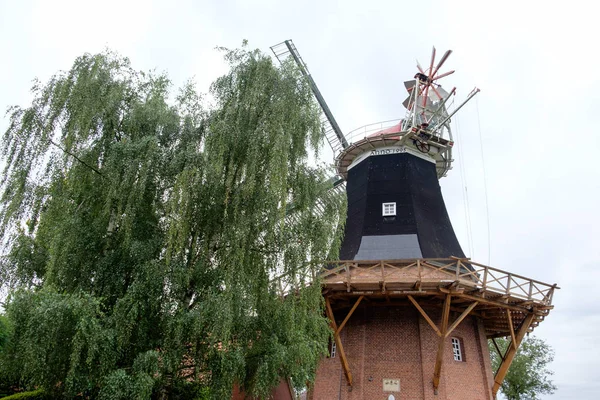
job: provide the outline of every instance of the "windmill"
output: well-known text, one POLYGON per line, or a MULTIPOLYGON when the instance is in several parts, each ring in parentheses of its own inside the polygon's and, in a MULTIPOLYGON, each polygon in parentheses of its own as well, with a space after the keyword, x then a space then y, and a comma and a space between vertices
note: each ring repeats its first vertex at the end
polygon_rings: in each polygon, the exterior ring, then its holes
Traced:
POLYGON ((451 170, 453 141, 450 122, 453 116, 480 91, 476 88, 458 105, 454 106, 456 87, 447 92, 439 83, 455 71, 440 72, 452 51, 445 52, 436 64, 435 47, 426 70, 417 61, 417 72, 412 79, 403 83, 408 95, 403 104, 406 109, 404 118, 367 125, 344 135, 293 42, 287 40, 271 48, 279 62, 291 57, 307 80, 322 110, 322 130, 333 151, 338 176, 332 180, 334 192, 346 191, 348 210, 339 261, 328 261, 321 273, 327 315, 334 333, 329 358, 322 360, 308 397, 312 399, 393 399, 397 396, 414 399, 491 399, 495 397, 523 337, 540 323, 552 308, 553 292, 558 287, 478 263, 466 258, 454 233, 439 186, 439 180, 451 170), (487 342, 498 337, 511 337, 511 344, 501 356, 503 361, 496 372, 491 370, 487 342))

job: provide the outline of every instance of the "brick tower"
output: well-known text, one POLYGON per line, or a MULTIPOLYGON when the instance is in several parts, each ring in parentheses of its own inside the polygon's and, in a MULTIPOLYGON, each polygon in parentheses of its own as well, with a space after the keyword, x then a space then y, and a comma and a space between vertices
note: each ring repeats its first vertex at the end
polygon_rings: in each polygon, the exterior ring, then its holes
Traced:
POLYGON ((333 149, 339 178, 336 190, 346 189, 348 207, 344 238, 340 252, 341 261, 329 262, 321 274, 327 315, 334 333, 330 346, 330 356, 321 361, 314 384, 307 397, 314 400, 372 400, 425 399, 448 400, 494 399, 524 334, 532 331, 550 311, 555 285, 550 285, 478 263, 466 258, 453 231, 438 182, 451 168, 453 142, 450 121, 453 115, 480 90, 475 90, 456 108, 449 110, 447 104, 456 91, 447 92, 438 84, 440 79, 455 72, 440 73, 440 69, 452 51, 447 51, 435 66, 435 48, 428 69, 424 70, 419 64, 415 78, 404 83, 409 97, 402 103, 407 110, 405 118, 399 121, 371 125, 343 135, 291 40, 271 48, 277 57, 292 56, 309 82, 323 110, 324 132, 333 149), (511 343, 498 370, 492 371, 487 339, 510 337, 511 343))

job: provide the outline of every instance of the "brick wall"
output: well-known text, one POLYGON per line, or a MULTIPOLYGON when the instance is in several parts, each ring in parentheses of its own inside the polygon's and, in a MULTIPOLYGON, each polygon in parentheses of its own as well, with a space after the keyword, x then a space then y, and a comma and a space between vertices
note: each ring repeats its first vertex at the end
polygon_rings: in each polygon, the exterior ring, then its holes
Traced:
MULTIPOLYGON (((308 398, 314 400, 386 400, 390 394, 394 394, 396 400, 423 399, 432 400, 491 399, 491 369, 487 344, 481 323, 474 317, 466 317, 451 335, 460 339, 463 346, 464 362, 454 361, 450 336, 446 340, 439 393, 434 395, 432 380, 439 338, 413 306, 396 307, 368 306, 357 308, 342 332, 342 341, 353 377, 354 383, 351 389, 346 384, 339 357, 323 359, 319 366, 315 383, 308 398), (383 392, 383 379, 400 379, 400 393, 383 392)), ((442 313, 433 310, 426 310, 433 320, 439 324, 442 313)), ((340 312, 335 318, 343 319, 346 312, 340 312)), ((459 314, 451 313, 450 324, 459 314)))

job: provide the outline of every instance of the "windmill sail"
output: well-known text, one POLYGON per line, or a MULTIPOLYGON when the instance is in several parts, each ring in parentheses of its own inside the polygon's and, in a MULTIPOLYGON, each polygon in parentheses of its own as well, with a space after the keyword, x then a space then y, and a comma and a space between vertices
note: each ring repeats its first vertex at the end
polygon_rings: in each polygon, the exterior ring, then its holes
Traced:
POLYGON ((331 147, 335 156, 345 148, 348 147, 348 143, 335 119, 312 77, 307 67, 295 46, 291 40, 287 40, 271 47, 276 58, 281 62, 290 56, 294 59, 300 70, 307 80, 315 97, 320 105, 323 113, 321 120, 323 133, 331 147))

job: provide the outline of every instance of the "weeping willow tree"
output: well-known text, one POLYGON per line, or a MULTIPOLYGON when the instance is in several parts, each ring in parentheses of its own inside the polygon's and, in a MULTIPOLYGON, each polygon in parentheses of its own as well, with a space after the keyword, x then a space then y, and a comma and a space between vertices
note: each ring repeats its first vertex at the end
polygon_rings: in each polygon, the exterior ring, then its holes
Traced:
POLYGON ((5 165, 1 185, 0 227, 5 251, 1 266, 2 283, 9 291, 6 309, 12 332, 0 356, 2 376, 25 387, 36 387, 66 398, 79 396, 106 399, 182 398, 202 396, 227 400, 235 383, 251 395, 264 399, 283 377, 300 386, 313 379, 318 359, 325 353, 330 329, 323 315, 320 286, 313 281, 318 261, 336 256, 345 200, 326 195, 326 171, 308 162, 322 143, 318 110, 309 88, 291 63, 276 67, 268 56, 244 49, 224 52, 231 69, 211 85, 212 106, 208 109, 191 83, 172 96, 168 76, 135 71, 128 60, 110 52, 79 57, 69 72, 56 74, 47 84, 35 83, 31 107, 9 109, 10 124, 1 143, 5 165))

